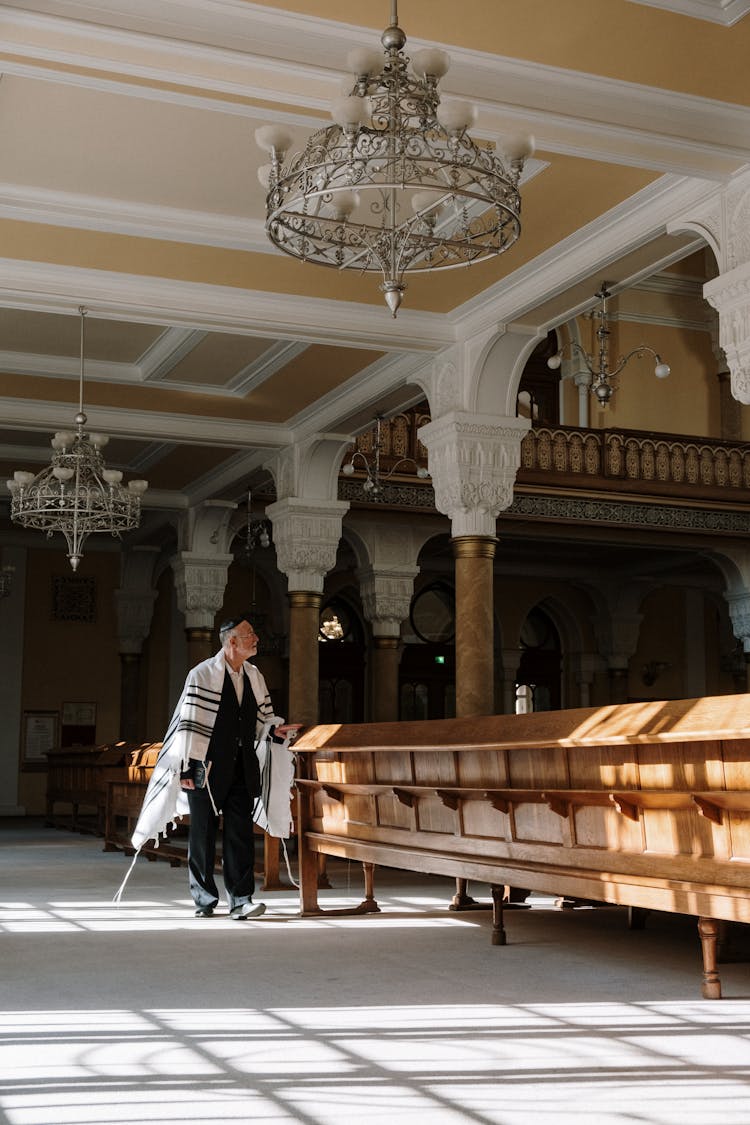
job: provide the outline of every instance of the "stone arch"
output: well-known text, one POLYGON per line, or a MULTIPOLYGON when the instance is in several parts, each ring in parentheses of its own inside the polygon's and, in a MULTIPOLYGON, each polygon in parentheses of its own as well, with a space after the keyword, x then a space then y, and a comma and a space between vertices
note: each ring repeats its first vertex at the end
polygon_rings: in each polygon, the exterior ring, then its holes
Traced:
POLYGON ((526 362, 539 342, 544 339, 545 333, 529 328, 528 333, 519 331, 505 332, 495 338, 485 352, 471 377, 471 402, 466 408, 478 414, 492 414, 510 417, 515 417, 518 390, 526 362))

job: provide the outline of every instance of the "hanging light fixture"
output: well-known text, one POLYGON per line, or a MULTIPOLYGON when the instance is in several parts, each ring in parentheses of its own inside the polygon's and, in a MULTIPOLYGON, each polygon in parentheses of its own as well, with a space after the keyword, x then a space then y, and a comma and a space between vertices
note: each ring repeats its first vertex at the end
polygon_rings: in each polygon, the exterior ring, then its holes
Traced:
POLYGON ((409 457, 400 458, 385 475, 381 473, 381 456, 383 449, 382 431, 383 415, 375 415, 375 430, 373 446, 374 458, 371 463, 365 453, 360 450, 355 451, 348 462, 342 466, 341 472, 346 476, 352 476, 358 466, 367 473, 362 488, 369 500, 376 500, 383 494, 383 483, 389 480, 400 466, 409 464, 415 467, 417 478, 426 479, 430 476, 428 469, 422 466, 418 466, 416 461, 409 457))
POLYGON ((534 151, 531 137, 507 142, 502 160, 489 143, 475 143, 467 131, 475 121, 476 108, 463 101, 442 104, 437 84, 450 67, 449 55, 436 47, 417 51, 411 60, 404 52, 407 37, 398 24, 397 1, 391 0, 391 20, 381 38, 384 52, 361 48, 351 51, 347 61, 355 81, 348 94, 335 102, 331 111, 335 123, 310 135, 304 150, 286 158, 293 138, 284 127, 268 125, 255 131, 256 141, 272 158, 257 174, 267 193, 266 233, 280 250, 303 261, 334 267, 382 274, 381 290, 394 318, 401 303, 408 273, 466 266, 506 251, 521 235, 519 181, 525 160, 534 151))
POLYGON ((79 408, 74 420, 77 431, 58 431, 51 440, 53 450, 51 464, 36 475, 25 471, 15 471, 13 479, 7 482, 12 498, 11 519, 25 528, 43 530, 50 538, 56 530, 64 534, 68 547, 68 558, 74 572, 81 561, 84 544, 90 533, 105 532, 117 537, 139 525, 142 496, 149 484, 144 480, 132 480, 123 488, 121 470, 106 469, 101 451, 109 440, 108 435, 85 432, 87 417, 83 409, 85 317, 88 310, 80 307, 80 353, 79 408))
POLYGON ((266 549, 271 546, 271 523, 267 518, 252 518, 252 493, 249 489, 247 497, 247 518, 245 526, 238 534, 238 538, 244 542, 243 552, 248 561, 252 552, 259 548, 266 549))
POLYGON ((631 358, 647 353, 654 357, 655 361, 654 373, 657 378, 663 379, 669 376, 671 369, 654 349, 645 344, 640 344, 618 360, 616 366, 610 370, 609 344, 610 331, 608 325, 608 300, 612 295, 605 280, 595 295, 599 301, 599 307, 593 310, 591 317, 600 320, 596 333, 598 344, 598 354, 595 358, 587 353, 577 341, 572 340, 565 344, 547 360, 548 367, 554 371, 560 368, 564 352, 569 349, 572 354, 579 354, 592 377, 591 389, 603 409, 607 406, 612 396, 614 389, 611 381, 622 371, 631 358))

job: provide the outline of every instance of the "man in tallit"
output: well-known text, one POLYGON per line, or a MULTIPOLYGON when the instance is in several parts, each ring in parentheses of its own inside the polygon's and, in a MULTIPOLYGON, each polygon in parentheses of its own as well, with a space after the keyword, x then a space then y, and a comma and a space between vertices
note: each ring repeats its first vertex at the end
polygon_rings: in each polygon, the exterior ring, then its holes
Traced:
POLYGON ((288 743, 300 727, 275 715, 263 676, 249 659, 257 653, 258 638, 245 612, 221 624, 219 634, 221 651, 189 672, 152 775, 132 840, 137 852, 146 840, 164 834, 170 821, 189 810, 188 862, 189 886, 197 917, 212 917, 220 899, 214 873, 219 812, 223 817, 222 861, 224 886, 231 919, 244 920, 260 916, 266 909, 264 903, 254 903, 254 821, 274 836, 287 837, 291 832, 290 790, 295 769, 288 743))

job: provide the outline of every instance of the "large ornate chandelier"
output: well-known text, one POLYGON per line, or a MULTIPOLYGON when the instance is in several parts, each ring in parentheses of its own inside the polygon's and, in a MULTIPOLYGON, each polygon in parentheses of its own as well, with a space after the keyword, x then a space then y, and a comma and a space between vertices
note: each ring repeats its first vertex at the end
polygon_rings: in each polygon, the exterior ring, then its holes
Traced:
POLYGON ((398 25, 397 1, 391 0, 391 21, 381 37, 384 53, 362 48, 351 51, 347 60, 355 81, 348 94, 335 102, 331 112, 335 123, 310 135, 303 151, 286 156, 293 139, 285 127, 269 125, 256 130, 256 141, 272 158, 257 174, 267 193, 266 230, 272 242, 281 250, 301 260, 327 266, 382 274, 381 289, 394 318, 403 299, 407 273, 465 266, 504 252, 518 239, 521 231, 519 181, 525 159, 534 151, 531 137, 506 143, 502 161, 491 144, 474 142, 467 131, 476 118, 475 108, 465 102, 442 103, 437 84, 449 67, 449 55, 436 47, 417 51, 411 59, 404 54, 406 35, 398 25))
POLYGON ((50 465, 37 474, 18 470, 7 484, 12 496, 11 519, 23 527, 45 531, 50 538, 56 530, 64 534, 68 547, 68 558, 74 572, 78 568, 86 539, 91 533, 104 532, 117 536, 138 526, 140 521, 141 498, 148 486, 146 480, 132 480, 123 488, 121 471, 106 468, 101 451, 109 439, 107 435, 85 432, 87 417, 83 410, 84 360, 84 330, 86 309, 80 307, 80 354, 79 409, 75 417, 76 431, 58 431, 51 440, 53 452, 50 465))
POLYGON ((655 359, 654 373, 657 378, 663 379, 669 376, 671 370, 668 364, 664 363, 658 353, 648 345, 640 344, 625 355, 618 359, 614 368, 610 368, 609 339, 610 335, 608 307, 608 301, 612 294, 608 288, 608 284, 605 280, 596 295, 600 305, 589 315, 600 322, 596 334, 598 351, 596 356, 589 355, 577 341, 572 340, 565 344, 546 361, 550 369, 557 370, 561 365, 564 352, 569 349, 572 354, 577 354, 583 361, 592 378, 591 390, 602 408, 607 407, 615 389, 612 382, 624 368, 631 358, 648 353, 655 359))

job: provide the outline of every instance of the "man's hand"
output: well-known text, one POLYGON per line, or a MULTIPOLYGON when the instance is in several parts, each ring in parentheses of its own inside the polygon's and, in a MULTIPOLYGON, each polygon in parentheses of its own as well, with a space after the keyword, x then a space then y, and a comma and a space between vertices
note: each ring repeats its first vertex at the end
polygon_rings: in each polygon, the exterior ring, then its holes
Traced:
POLYGON ((275 728, 275 735, 276 735, 283 739, 290 738, 293 740, 299 730, 302 729, 303 724, 285 724, 275 728))
POLYGON ((195 783, 193 779, 188 777, 184 777, 186 778, 181 778, 181 788, 188 790, 195 790, 195 783))

